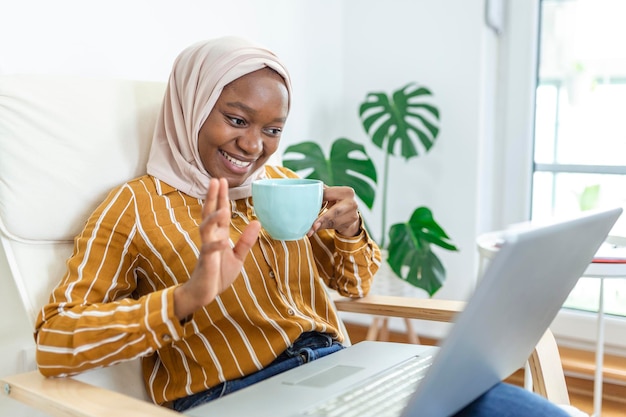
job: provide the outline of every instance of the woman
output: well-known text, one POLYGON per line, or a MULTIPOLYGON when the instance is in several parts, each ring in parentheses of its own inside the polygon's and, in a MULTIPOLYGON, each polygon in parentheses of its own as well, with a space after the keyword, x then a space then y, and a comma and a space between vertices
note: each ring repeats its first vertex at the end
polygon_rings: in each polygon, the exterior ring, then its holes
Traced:
POLYGON ((324 284, 349 297, 365 296, 380 262, 380 251, 362 227, 353 190, 347 187, 327 187, 323 193, 329 208, 319 217, 306 238, 293 242, 274 241, 262 230, 252 211, 251 181, 264 177, 296 177, 290 170, 264 165, 277 148, 290 106, 291 83, 286 69, 272 53, 240 39, 227 37, 194 45, 181 52, 174 65, 157 123, 148 164, 148 174, 116 188, 92 215, 76 240, 74 252, 68 262, 68 272, 42 310, 37 324, 38 366, 43 375, 66 375, 142 356, 145 384, 154 402, 175 407, 174 401, 211 388, 220 392, 229 390, 220 384, 254 374, 257 379, 286 349, 310 348, 310 360, 341 348, 342 337, 337 316, 324 289, 324 284))
MULTIPOLYGON (((294 172, 265 164, 277 149, 290 107, 291 87, 288 72, 273 53, 240 39, 229 37, 196 44, 181 52, 174 65, 157 124, 146 174, 113 190, 92 215, 75 241, 75 250, 68 262, 68 271, 39 316, 37 328, 37 361, 44 376, 67 375, 141 356, 146 390, 156 403, 182 411, 342 348, 338 319, 325 290, 325 285, 348 297, 365 296, 380 262, 380 251, 363 228, 352 188, 326 187, 323 194, 328 208, 320 215, 305 238, 291 242, 274 241, 262 230, 254 215, 250 187, 253 180, 264 177, 295 177, 294 172)), ((464 411, 476 416, 496 405, 496 411, 518 406, 516 401, 553 411, 549 402, 502 383, 464 411)))

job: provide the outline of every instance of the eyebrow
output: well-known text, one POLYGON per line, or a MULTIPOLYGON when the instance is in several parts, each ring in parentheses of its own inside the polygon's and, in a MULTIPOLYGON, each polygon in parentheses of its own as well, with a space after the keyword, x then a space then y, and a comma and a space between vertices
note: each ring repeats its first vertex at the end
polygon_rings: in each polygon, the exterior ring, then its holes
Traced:
MULTIPOLYGON (((237 108, 246 112, 250 114, 255 115, 259 112, 258 111, 245 104, 244 103, 239 101, 234 101, 236 102, 229 102, 225 104, 229 107, 237 108)), ((280 122, 284 123, 286 121, 286 117, 280 117, 273 120, 276 122, 280 122)))

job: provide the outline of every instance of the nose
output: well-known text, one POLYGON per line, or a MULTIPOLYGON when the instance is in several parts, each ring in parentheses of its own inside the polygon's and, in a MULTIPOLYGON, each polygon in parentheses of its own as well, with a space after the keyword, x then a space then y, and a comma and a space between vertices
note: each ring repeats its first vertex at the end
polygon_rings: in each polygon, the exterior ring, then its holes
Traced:
POLYGON ((261 132, 251 129, 237 139, 237 144, 240 149, 249 155, 258 155, 262 151, 263 147, 263 140, 261 132))

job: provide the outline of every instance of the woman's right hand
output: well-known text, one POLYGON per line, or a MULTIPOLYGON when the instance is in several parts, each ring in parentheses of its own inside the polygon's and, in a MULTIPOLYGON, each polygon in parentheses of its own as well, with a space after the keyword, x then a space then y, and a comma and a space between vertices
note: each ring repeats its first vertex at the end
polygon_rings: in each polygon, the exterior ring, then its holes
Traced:
POLYGON ((179 320, 183 320, 191 314, 211 302, 221 293, 230 286, 239 275, 245 258, 256 241, 261 227, 259 221, 251 221, 242 234, 232 249, 229 244, 231 209, 228 194, 228 180, 222 179, 211 179, 202 213, 202 222, 199 229, 201 240, 201 246, 198 261, 189 281, 174 290, 174 311, 179 320))

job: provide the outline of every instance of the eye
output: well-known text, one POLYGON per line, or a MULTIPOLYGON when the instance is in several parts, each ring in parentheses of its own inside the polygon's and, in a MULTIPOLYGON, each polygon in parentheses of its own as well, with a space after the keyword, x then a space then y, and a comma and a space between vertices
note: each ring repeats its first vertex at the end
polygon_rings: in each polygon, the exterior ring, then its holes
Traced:
POLYGON ((267 134, 271 136, 280 136, 282 132, 282 128, 268 128, 264 129, 266 133, 267 134))
POLYGON ((245 126, 246 124, 245 120, 235 116, 226 116, 227 118, 230 122, 232 124, 235 126, 245 126))

